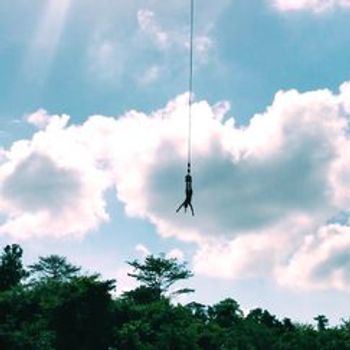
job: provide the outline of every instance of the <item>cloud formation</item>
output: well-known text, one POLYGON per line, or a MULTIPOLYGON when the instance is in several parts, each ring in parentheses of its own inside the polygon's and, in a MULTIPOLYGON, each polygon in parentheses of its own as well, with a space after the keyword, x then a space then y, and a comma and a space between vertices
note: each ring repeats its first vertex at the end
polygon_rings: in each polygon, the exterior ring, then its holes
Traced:
MULTIPOLYGON (((137 18, 140 31, 146 35, 156 46, 159 50, 176 49, 189 49, 189 30, 186 25, 186 32, 180 29, 176 28, 176 30, 166 29, 162 28, 160 24, 157 21, 155 13, 148 9, 140 9, 137 13, 137 18)), ((206 34, 202 34, 200 35, 195 35, 193 44, 196 55, 200 62, 204 62, 207 58, 209 50, 213 47, 212 39, 206 34)))
POLYGON ((350 276, 349 272, 350 264, 350 256, 349 252, 350 246, 349 231, 349 226, 335 224, 331 224, 320 228, 316 235, 306 235, 300 247, 291 257, 289 263, 286 268, 281 268, 277 269, 276 274, 282 283, 288 286, 306 288, 323 288, 325 287, 337 289, 349 289, 350 281, 350 276))
POLYGON ((33 153, 26 158, 18 163, 14 169, 4 181, 2 185, 3 189, 2 192, 4 199, 11 202, 21 210, 28 212, 35 212, 43 208, 50 212, 59 214, 61 208, 66 206, 73 199, 79 197, 80 189, 79 175, 75 173, 72 169, 66 169, 58 167, 49 157, 37 153, 33 153))
MULTIPOLYGON (((74 9, 74 15, 77 14, 77 20, 83 27, 88 39, 88 46, 85 51, 86 70, 93 86, 97 83, 105 83, 117 85, 130 83, 124 72, 133 72, 131 82, 138 84, 141 88, 160 81, 171 80, 188 66, 189 28, 189 3, 171 0, 164 2, 146 0, 141 3, 122 0, 114 4, 105 5, 103 0, 99 5, 78 1, 74 9), (81 21, 80 14, 83 10, 89 21, 81 21)), ((196 14, 194 46, 195 54, 195 66, 199 68, 210 63, 216 63, 214 29, 223 12, 230 4, 230 0, 218 0, 214 3, 210 2, 201 4, 200 10, 196 14)))
POLYGON ((169 44, 169 34, 164 30, 160 26, 156 21, 154 12, 150 10, 146 9, 140 9, 137 13, 137 17, 138 23, 140 30, 144 32, 150 36, 160 48, 166 48, 169 44))
POLYGON ((89 73, 99 81, 104 83, 108 83, 113 85, 120 84, 123 76, 126 62, 125 51, 122 45, 114 39, 110 38, 101 38, 97 36, 93 41, 88 50, 88 55, 87 60, 89 73))
POLYGON ((337 8, 350 8, 350 0, 274 0, 274 3, 277 8, 282 11, 291 11, 310 10, 316 12, 322 12, 327 10, 331 10, 337 8))
MULTIPOLYGON (((5 150, 0 168, 0 211, 6 215, 7 219, 0 227, 0 233, 9 234, 19 239, 27 238, 32 236, 53 235, 59 237, 67 235, 83 235, 89 230, 96 228, 99 223, 108 219, 103 198, 103 193, 109 185, 109 181, 105 173, 102 173, 87 149, 79 143, 78 128, 66 128, 69 119, 68 115, 47 117, 48 124, 44 130, 36 133, 30 141, 24 140, 15 142, 9 150, 5 150)), ((46 115, 46 111, 39 111, 26 118, 30 121, 37 120, 37 116, 41 114, 46 115)))
POLYGON ((49 124, 52 117, 45 110, 41 109, 39 109, 39 110, 33 113, 26 116, 25 117, 25 121, 29 122, 28 123, 33 125, 40 129, 43 129, 49 124))
POLYGON ((234 119, 228 116, 229 104, 224 102, 212 106, 205 101, 196 102, 193 107, 194 202, 196 217, 174 213, 176 207, 183 199, 187 147, 187 94, 179 96, 167 104, 165 108, 147 115, 141 112, 131 111, 118 118, 93 116, 81 125, 69 125, 67 116, 50 116, 46 127, 34 134, 32 140, 21 140, 5 151, 0 166, 1 195, 0 210, 7 218, 0 228, 0 232, 19 237, 35 235, 82 235, 108 219, 104 194, 107 189, 115 188, 118 199, 123 202, 127 215, 143 218, 154 224, 160 235, 198 244, 198 250, 193 262, 196 272, 224 278, 258 275, 273 277, 282 285, 295 285, 306 288, 349 288, 350 282, 347 270, 349 263, 346 253, 350 242, 347 238, 350 201, 350 165, 348 153, 350 142, 348 130, 350 83, 344 83, 337 94, 325 89, 303 93, 294 90, 278 92, 272 103, 264 113, 254 115, 247 126, 237 126, 234 119))

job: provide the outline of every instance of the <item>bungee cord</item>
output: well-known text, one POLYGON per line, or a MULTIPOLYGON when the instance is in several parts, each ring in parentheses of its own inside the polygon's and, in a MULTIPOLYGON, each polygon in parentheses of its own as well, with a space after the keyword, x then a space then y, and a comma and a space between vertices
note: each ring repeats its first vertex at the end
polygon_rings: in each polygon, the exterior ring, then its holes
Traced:
POLYGON ((192 203, 192 197, 193 193, 192 184, 191 168, 192 164, 192 119, 193 87, 193 56, 194 18, 194 0, 190 0, 190 30, 189 53, 189 82, 188 113, 188 141, 187 148, 188 146, 187 163, 187 173, 185 177, 185 199, 177 209, 176 212, 179 212, 183 206, 184 209, 186 213, 189 206, 193 217, 194 215, 194 209, 192 203))
POLYGON ((190 0, 190 34, 189 51, 190 51, 189 58, 189 87, 188 110, 188 158, 187 167, 188 165, 187 171, 190 175, 191 171, 192 155, 192 109, 193 95, 192 97, 193 91, 193 47, 194 25, 194 0, 190 0))

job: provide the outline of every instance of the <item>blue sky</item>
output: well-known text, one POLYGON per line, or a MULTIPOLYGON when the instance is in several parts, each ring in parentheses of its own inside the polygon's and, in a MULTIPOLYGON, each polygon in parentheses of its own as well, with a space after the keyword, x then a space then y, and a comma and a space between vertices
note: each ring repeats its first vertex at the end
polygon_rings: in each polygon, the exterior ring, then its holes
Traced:
POLYGON ((277 315, 310 322, 315 314, 326 313, 334 323, 349 316, 350 261, 349 248, 350 170, 348 124, 350 112, 350 38, 348 34, 350 3, 345 0, 239 0, 195 1, 195 23, 193 137, 195 218, 173 214, 183 195, 187 127, 189 1, 121 1, 51 0, 3 0, 0 5, 0 244, 19 242, 24 248, 26 261, 30 262, 43 255, 58 253, 91 271, 99 271, 106 277, 117 278, 119 291, 133 285, 126 277, 126 260, 143 257, 147 252, 162 252, 185 259, 196 274, 189 284, 197 290, 193 298, 206 303, 213 303, 227 296, 235 297, 246 311, 257 306, 267 308, 277 315))

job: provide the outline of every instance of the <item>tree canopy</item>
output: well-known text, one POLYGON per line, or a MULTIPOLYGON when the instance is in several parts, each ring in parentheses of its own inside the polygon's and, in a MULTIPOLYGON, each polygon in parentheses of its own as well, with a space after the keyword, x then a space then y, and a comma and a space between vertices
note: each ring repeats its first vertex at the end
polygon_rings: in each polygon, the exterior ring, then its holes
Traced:
POLYGON ((56 255, 50 255, 46 257, 39 257, 39 261, 29 266, 29 271, 31 276, 37 279, 50 279, 58 281, 66 281, 71 279, 77 276, 81 269, 80 267, 75 266, 68 262, 65 257, 60 256, 56 255))
POLYGON ((0 291, 6 290, 19 284, 22 279, 27 276, 27 273, 23 266, 22 259, 23 251, 21 247, 17 244, 13 244, 11 245, 7 245, 3 250, 3 252, 0 257, 0 291))
MULTIPOLYGON (((182 280, 186 280, 194 275, 187 267, 187 262, 180 263, 176 258, 167 258, 162 254, 158 256, 148 255, 142 263, 137 260, 129 261, 127 263, 134 269, 134 273, 128 273, 128 275, 134 278, 141 283, 141 286, 155 291, 159 291, 160 295, 167 293, 174 284, 182 280)), ((171 292, 171 295, 189 293, 194 290, 187 288, 183 288, 171 292)))
POLYGON ((179 280, 184 282, 193 275, 185 263, 181 263, 174 259, 168 259, 164 255, 156 256, 150 255, 142 261, 133 261, 128 263, 135 269, 131 276, 140 282, 140 286, 133 290, 120 296, 115 295, 115 281, 102 279, 99 275, 82 274, 80 268, 73 265, 65 258, 53 255, 42 257, 28 268, 32 283, 26 283, 27 272, 22 263, 22 248, 16 244, 5 247, 0 260, 0 280, 3 286, 0 292, 0 349, 23 350, 206 350, 350 350, 350 320, 345 320, 337 326, 329 326, 327 317, 322 314, 315 316, 313 324, 303 324, 297 323, 286 317, 281 320, 267 310, 256 308, 245 314, 236 300, 232 298, 227 298, 212 305, 206 305, 193 301, 185 305, 173 302, 170 290, 179 280))

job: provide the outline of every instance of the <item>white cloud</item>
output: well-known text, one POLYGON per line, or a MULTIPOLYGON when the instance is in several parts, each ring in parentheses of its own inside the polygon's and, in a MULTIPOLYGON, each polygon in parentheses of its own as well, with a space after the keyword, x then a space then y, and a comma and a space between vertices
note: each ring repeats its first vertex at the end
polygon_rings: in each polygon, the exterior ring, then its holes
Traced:
MULTIPOLYGON (((0 211, 7 215, 7 220, 0 228, 0 232, 13 235, 18 239, 23 239, 35 235, 52 235, 56 236, 73 235, 82 235, 87 231, 96 228, 99 223, 108 219, 103 194, 109 184, 108 176, 101 172, 95 160, 79 141, 79 128, 71 127, 67 129, 68 116, 53 116, 45 130, 37 132, 30 141, 23 140, 14 143, 10 150, 6 151, 3 162, 0 167, 0 211)), ((28 116, 29 121, 37 118, 28 116)))
POLYGON ((274 3, 277 8, 282 11, 289 11, 310 10, 316 12, 320 12, 333 9, 338 7, 339 8, 350 8, 350 0, 274 0, 274 3))
MULTIPOLYGON (((137 17, 140 31, 148 36, 160 50, 175 49, 189 49, 189 34, 188 27, 186 31, 178 28, 176 30, 166 29, 162 28, 160 24, 157 21, 155 13, 153 11, 146 9, 142 9, 137 12, 137 17)), ((213 46, 213 42, 206 31, 204 34, 196 35, 195 33, 194 42, 194 49, 197 60, 200 63, 207 63, 209 53, 213 46)))
POLYGON ((137 12, 137 18, 140 30, 151 36, 151 37, 160 48, 164 48, 168 46, 169 42, 169 34, 161 28, 155 19, 155 15, 153 11, 146 9, 142 9, 137 12))
POLYGON ((311 234, 304 237, 304 240, 300 248, 291 257, 286 266, 281 266, 276 269, 276 276, 281 284, 292 287, 309 288, 317 288, 324 289, 329 288, 350 290, 350 275, 349 271, 350 265, 350 256, 349 252, 350 246, 350 227, 337 224, 332 224, 320 228, 316 235, 311 234))
POLYGON ((223 240, 217 240, 205 243, 201 246, 194 258, 194 272, 199 273, 213 277, 218 277, 228 279, 253 276, 258 274, 263 276, 270 275, 271 271, 271 266, 275 264, 276 259, 275 254, 283 245, 285 238, 269 232, 269 233, 260 234, 242 235, 231 241, 223 240), (266 253, 270 250, 270 254, 266 253))
POLYGON ((104 38, 96 37, 88 49, 88 69, 90 74, 97 78, 101 81, 105 83, 106 82, 116 84, 120 83, 121 79, 123 75, 125 64, 125 51, 122 46, 121 43, 116 41, 109 38, 104 38))
POLYGON ((47 112, 47 111, 43 109, 40 109, 35 112, 25 116, 25 118, 24 118, 28 123, 33 125, 40 129, 44 129, 52 120, 52 118, 56 118, 60 119, 62 117, 58 116, 50 116, 47 112))
POLYGON ((143 218, 153 223, 164 237, 172 236, 198 245, 198 251, 194 259, 194 268, 197 272, 227 278, 257 274, 276 278, 280 283, 291 285, 296 278, 299 286, 343 288, 350 284, 344 272, 347 265, 341 246, 347 247, 347 241, 343 238, 348 229, 348 220, 339 220, 339 213, 350 211, 350 165, 348 153, 350 142, 348 130, 350 83, 342 84, 338 94, 323 90, 301 93, 294 90, 277 93, 273 102, 264 113, 253 116, 248 125, 237 127, 233 118, 224 118, 229 108, 229 103, 221 103, 211 106, 204 100, 193 104, 193 174, 195 217, 181 213, 175 214, 176 207, 183 199, 187 146, 187 95, 182 95, 169 102, 165 108, 149 115, 131 111, 117 119, 103 116, 93 116, 80 126, 68 125, 68 117, 50 117, 45 129, 37 132, 32 139, 19 141, 6 151, 0 167, 1 194, 0 210, 7 218, 0 231, 14 236, 83 234, 107 219, 104 191, 114 185, 128 215, 143 218), (337 228, 337 235, 319 233, 333 229, 337 228))
POLYGON ((117 295, 121 295, 125 292, 126 292, 130 291, 134 289, 138 286, 138 282, 133 278, 128 275, 128 274, 133 272, 133 271, 132 267, 128 266, 127 267, 123 267, 117 270, 116 276, 117 284, 117 295))
POLYGON ((180 261, 184 260, 184 255, 183 251, 177 248, 175 248, 173 249, 166 254, 167 258, 171 258, 176 259, 180 261))
POLYGON ((137 244, 135 248, 136 252, 138 252, 141 256, 143 258, 150 254, 150 252, 148 248, 142 244, 137 244))
POLYGON ((214 45, 213 41, 209 36, 203 35, 195 38, 193 43, 194 45, 194 51, 196 55, 197 61, 200 63, 206 63, 209 59, 209 54, 211 51, 214 45))
POLYGON ((154 83, 159 77, 161 69, 160 67, 156 65, 152 65, 145 70, 144 74, 139 77, 138 78, 138 83, 141 85, 148 85, 154 83))
MULTIPOLYGON (((181 98, 169 104, 164 113, 168 119, 153 126, 152 137, 160 146, 153 145, 156 162, 149 160, 149 166, 143 163, 141 173, 148 174, 138 185, 143 195, 127 184, 128 178, 119 183, 119 197, 126 203, 129 214, 147 217, 156 224, 161 234, 167 236, 172 235, 182 240, 195 240, 201 247, 194 261, 196 271, 229 278, 252 274, 273 275, 276 268, 288 267, 287 257, 296 252, 305 234, 315 232, 340 211, 348 208, 350 195, 347 196, 349 177, 348 157, 349 141, 347 137, 346 93, 348 85, 342 85, 340 95, 333 95, 328 89, 301 94, 296 91, 279 92, 266 113, 254 116, 247 127, 236 128, 233 119, 224 121, 222 110, 227 110, 227 106, 212 108, 204 102, 194 105, 194 152, 196 160, 194 171, 195 196, 194 201, 197 215, 194 219, 184 216, 174 217, 173 210, 181 199, 181 172, 184 167, 186 123, 185 101, 181 98), (179 137, 182 127, 184 136, 181 142, 179 137)), ((150 120, 144 119, 143 129, 147 131, 157 118, 157 114, 150 120)))
MULTIPOLYGON (((177 75, 180 68, 187 67, 189 40, 189 3, 170 0, 166 2, 143 1, 141 9, 139 3, 122 0, 122 4, 110 4, 115 11, 106 10, 104 6, 94 6, 81 3, 77 5, 89 19, 88 24, 84 29, 90 38, 90 44, 86 51, 87 70, 92 84, 96 84, 96 80, 109 83, 119 82, 124 76, 124 72, 134 72, 133 79, 141 85, 147 85, 165 77, 170 78, 169 70, 173 70, 177 75), (136 25, 129 19, 133 17, 136 21, 136 25)), ((215 59, 214 54, 215 44, 211 34, 221 14, 230 4, 230 0, 219 0, 214 3, 208 2, 202 5, 196 16, 194 46, 196 67, 209 63, 215 59)))

